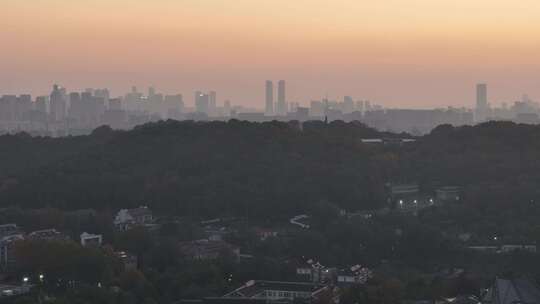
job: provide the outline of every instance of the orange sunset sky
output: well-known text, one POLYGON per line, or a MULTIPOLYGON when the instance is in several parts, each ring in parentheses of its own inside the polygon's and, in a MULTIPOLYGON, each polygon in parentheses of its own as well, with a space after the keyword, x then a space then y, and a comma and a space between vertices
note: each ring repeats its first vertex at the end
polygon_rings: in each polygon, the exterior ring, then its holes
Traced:
POLYGON ((192 103, 192 91, 216 89, 219 101, 229 99, 234 103, 262 108, 264 99, 264 80, 287 80, 287 99, 305 104, 326 94, 333 99, 348 95, 392 107, 472 106, 474 102, 474 84, 481 81, 489 84, 491 103, 512 102, 525 92, 540 102, 540 0, 507 1, 497 0, 170 0, 0 0, 0 94, 29 93, 36 95, 49 93, 51 84, 58 81, 72 91, 90 87, 109 87, 114 95, 124 94, 133 84, 145 89, 149 84, 166 93, 182 92, 188 105, 192 103))

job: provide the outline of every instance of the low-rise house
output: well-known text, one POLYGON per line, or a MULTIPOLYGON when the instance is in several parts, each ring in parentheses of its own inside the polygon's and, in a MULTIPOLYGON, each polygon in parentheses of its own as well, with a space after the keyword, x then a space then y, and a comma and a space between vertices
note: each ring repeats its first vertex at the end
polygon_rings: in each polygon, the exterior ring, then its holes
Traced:
POLYGON ((24 236, 22 232, 16 224, 11 223, 7 224, 0 225, 0 268, 6 270, 4 269, 9 269, 14 265, 15 261, 15 257, 13 253, 14 244, 18 241, 24 240, 24 236))
POLYGON ((216 259, 221 256, 227 255, 231 255, 238 259, 240 254, 240 249, 224 241, 213 241, 204 239, 188 242, 183 242, 179 244, 179 250, 182 255, 188 258, 196 260, 209 260, 216 259))
POLYGON ((312 259, 308 259, 307 261, 299 263, 296 268, 296 273, 299 278, 303 281, 320 282, 322 277, 321 275, 325 267, 317 261, 312 259))
POLYGON ((83 232, 80 236, 81 244, 83 246, 101 246, 102 242, 102 235, 86 233, 87 232, 83 232))
POLYGON ((27 238, 31 240, 38 240, 57 241, 65 241, 71 239, 66 235, 60 232, 55 229, 46 229, 44 230, 40 230, 32 232, 27 235, 27 238))
POLYGON ((386 185, 388 194, 388 200, 389 206, 399 212, 406 213, 411 213, 416 214, 419 210, 435 205, 435 200, 428 195, 421 193, 419 185, 415 183, 409 184, 390 184, 390 183, 386 185))
POLYGON ((0 225, 0 237, 12 235, 21 233, 21 231, 17 225, 12 223, 8 224, 6 224, 0 225))
POLYGON ((139 208, 129 209, 121 209, 117 214, 114 220, 114 224, 117 229, 121 231, 125 231, 130 229, 136 226, 142 226, 149 225, 153 223, 153 216, 151 211, 148 207, 144 206, 139 208))
POLYGON ((371 270, 365 267, 359 265, 355 265, 349 268, 338 271, 337 280, 338 284, 365 284, 373 275, 371 270))
POLYGON ((124 251, 116 251, 118 252, 114 252, 115 256, 119 259, 122 264, 122 266, 125 271, 136 270, 138 267, 138 261, 137 256, 134 255, 124 251))
POLYGON ((0 238, 0 268, 5 270, 6 269, 11 269, 16 262, 15 256, 13 252, 14 246, 17 243, 15 242, 24 240, 24 235, 21 233, 17 233, 15 234, 7 235, 0 238))
POLYGON ((270 229, 260 228, 256 228, 255 231, 256 234, 259 239, 259 240, 263 241, 269 238, 278 236, 278 232, 274 230, 270 229))
POLYGON ((444 202, 459 201, 461 197, 461 188, 456 186, 445 186, 440 188, 436 189, 436 197, 437 201, 444 202))
POLYGON ((233 230, 227 227, 222 226, 208 225, 204 227, 204 231, 207 236, 208 240, 213 241, 222 241, 224 238, 233 233, 233 230))
POLYGON ((20 285, 8 285, 0 284, 0 299, 4 298, 13 297, 29 293, 31 288, 31 285, 26 284, 20 285))

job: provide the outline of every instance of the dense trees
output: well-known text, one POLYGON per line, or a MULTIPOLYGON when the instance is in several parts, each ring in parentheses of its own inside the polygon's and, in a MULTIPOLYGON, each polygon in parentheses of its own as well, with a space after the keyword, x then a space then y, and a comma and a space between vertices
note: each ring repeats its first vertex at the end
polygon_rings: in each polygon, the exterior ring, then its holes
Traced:
POLYGON ((104 234, 107 243, 138 255, 140 271, 118 272, 118 265, 106 252, 83 248, 73 243, 21 242, 17 249, 21 259, 20 273, 47 273, 47 279, 66 278, 83 284, 58 296, 57 303, 151 303, 157 299, 162 303, 170 303, 179 299, 219 295, 245 281, 256 278, 291 279, 295 274, 284 261, 291 257, 310 256, 329 266, 345 267, 357 263, 377 268, 379 276, 367 285, 346 290, 343 303, 396 303, 403 299, 430 299, 478 290, 479 283, 502 272, 514 271, 540 277, 540 266, 535 255, 524 253, 509 255, 481 255, 462 250, 467 244, 488 242, 496 235, 501 242, 534 243, 540 241, 540 191, 537 186, 540 181, 540 127, 492 122, 472 127, 440 126, 415 142, 402 145, 363 144, 360 139, 399 136, 375 131, 358 123, 334 123, 309 122, 300 127, 298 123, 254 123, 234 121, 226 122, 163 122, 148 124, 129 131, 115 131, 103 126, 88 136, 61 138, 33 138, 24 134, 0 136, 0 207, 17 206, 0 212, 0 222, 15 222, 29 231, 53 227, 68 233, 75 241, 83 230, 104 234), (369 218, 340 216, 340 209, 369 210, 386 206, 386 182, 419 182, 422 190, 428 193, 443 185, 457 185, 464 189, 460 202, 423 210, 415 217, 391 214, 369 218), (242 219, 242 225, 228 239, 255 257, 237 264, 226 257, 215 261, 197 262, 183 260, 178 253, 178 242, 204 237, 198 220, 215 216, 234 216, 242 219), (114 233, 110 222, 117 209, 148 204, 156 213, 173 219, 154 232, 136 229, 123 233, 114 233), (254 225, 286 223, 289 217, 301 213, 310 214, 311 229, 286 231, 281 237, 259 241, 250 229, 254 225), (449 280, 438 273, 456 267, 467 269, 465 274, 449 280), (119 291, 97 287, 98 281, 119 287, 119 291), (97 214, 71 211, 84 208, 96 208, 97 214), (462 234, 470 234, 469 243, 458 238, 462 234))
POLYGON ((95 132, 89 136, 58 139, 31 138, 21 135, 0 137, 0 144, 10 146, 0 161, 0 166, 5 168, 0 195, 2 205, 16 204, 22 206, 52 206, 67 209, 74 209, 91 207, 104 209, 147 204, 155 210, 169 213, 206 216, 229 214, 258 217, 305 211, 312 203, 324 200, 347 208, 377 207, 383 200, 383 185, 387 177, 382 162, 375 158, 380 148, 363 145, 359 138, 381 136, 381 134, 360 124, 337 122, 327 125, 315 122, 304 124, 303 131, 293 124, 275 122, 259 124, 238 121, 205 123, 169 121, 145 125, 128 132, 113 131, 95 132), (40 156, 25 150, 41 150, 40 156))
POLYGON ((194 216, 237 215, 263 218, 302 212, 323 202, 351 210, 377 208, 385 203, 385 182, 419 182, 424 190, 431 191, 439 185, 450 184, 464 186, 466 199, 473 202, 484 201, 504 204, 511 200, 540 200, 540 192, 535 186, 540 179, 540 127, 491 122, 473 127, 440 126, 416 142, 401 147, 363 144, 360 138, 389 137, 398 135, 377 132, 358 123, 334 123, 306 122, 301 129, 298 124, 277 122, 253 123, 232 120, 228 122, 182 122, 170 121, 148 124, 129 131, 115 131, 102 127, 88 136, 61 138, 33 138, 23 134, 0 136, 0 204, 34 207, 52 206, 67 209, 92 208, 116 210, 121 207, 145 204, 162 213, 194 216))

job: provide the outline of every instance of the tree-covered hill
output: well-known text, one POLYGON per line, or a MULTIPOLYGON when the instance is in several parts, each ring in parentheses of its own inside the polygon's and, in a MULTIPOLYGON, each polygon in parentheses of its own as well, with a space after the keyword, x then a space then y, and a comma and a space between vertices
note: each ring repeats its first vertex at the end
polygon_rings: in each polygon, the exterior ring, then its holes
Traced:
POLYGON ((93 207, 117 209, 123 207, 144 204, 162 212, 196 215, 226 214, 262 216, 304 211, 307 206, 324 201, 350 208, 373 207, 382 202, 386 170, 379 168, 379 148, 362 144, 360 139, 381 136, 379 132, 357 123, 346 124, 338 122, 327 125, 320 122, 305 123, 302 130, 297 123, 253 123, 236 121, 203 123, 169 121, 144 125, 131 131, 113 131, 105 127, 98 128, 89 136, 56 139, 31 137, 20 135, 0 137, 0 146, 4 147, 0 163, 3 181, 0 197, 2 205, 51 206, 72 209, 93 207))
POLYGON ((307 210, 322 203, 328 203, 351 210, 375 208, 385 204, 385 182, 419 182, 426 192, 440 185, 458 185, 464 187, 466 200, 472 202, 496 201, 502 203, 515 199, 535 199, 540 178, 540 127, 502 122, 491 122, 472 127, 439 126, 430 134, 402 146, 369 144, 362 143, 361 138, 392 137, 400 135, 379 132, 356 122, 346 123, 337 121, 332 123, 308 122, 301 126, 296 122, 251 123, 233 120, 229 122, 169 121, 147 124, 130 131, 114 131, 106 127, 97 128, 90 136, 59 138, 34 138, 24 134, 0 136, 0 206, 17 205, 28 207, 50 206, 68 209, 91 208, 116 210, 127 206, 148 205, 159 212, 182 215, 205 216, 224 214, 260 217, 286 215, 307 210))

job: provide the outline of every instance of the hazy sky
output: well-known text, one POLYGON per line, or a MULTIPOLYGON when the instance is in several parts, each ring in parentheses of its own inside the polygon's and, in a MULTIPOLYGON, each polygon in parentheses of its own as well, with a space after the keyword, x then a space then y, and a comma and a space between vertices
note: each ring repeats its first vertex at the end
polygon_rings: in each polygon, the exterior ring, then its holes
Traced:
POLYGON ((114 94, 122 94, 132 85, 143 87, 154 84, 159 90, 169 93, 182 92, 189 104, 195 89, 217 89, 219 101, 228 98, 235 103, 263 107, 265 79, 287 79, 288 100, 304 103, 326 94, 335 98, 346 95, 396 107, 402 106, 425 107, 452 105, 472 105, 474 101, 474 84, 480 80, 490 85, 490 102, 515 101, 523 92, 540 101, 540 0, 194 0, 0 0, 0 93, 48 93, 52 82, 58 82, 71 89, 90 87, 109 87, 114 94))

